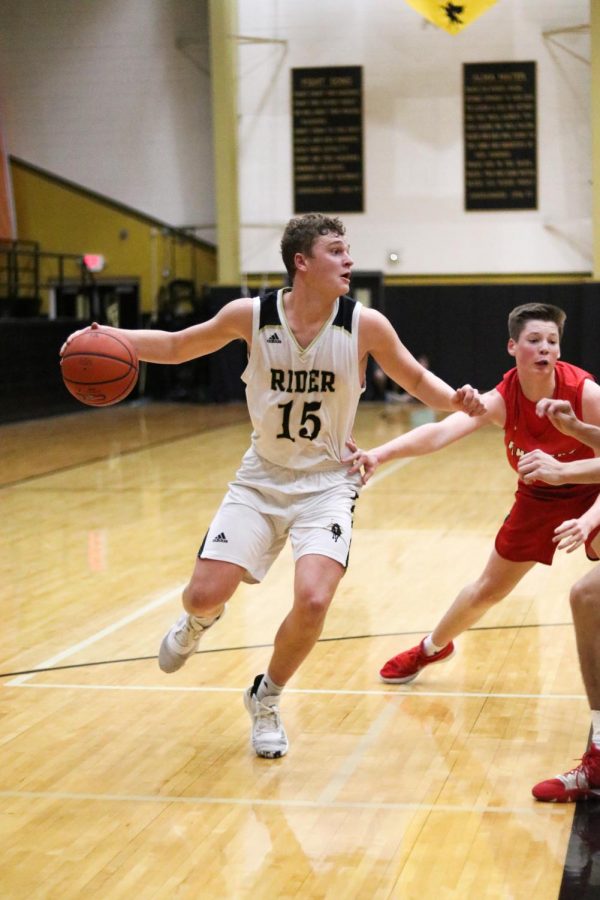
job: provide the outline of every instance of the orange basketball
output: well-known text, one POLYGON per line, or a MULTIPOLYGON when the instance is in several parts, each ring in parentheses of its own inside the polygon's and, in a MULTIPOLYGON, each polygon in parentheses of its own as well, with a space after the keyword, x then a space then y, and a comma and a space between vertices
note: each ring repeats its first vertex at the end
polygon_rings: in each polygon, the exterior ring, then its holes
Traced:
POLYGON ((106 406, 117 403, 129 395, 137 381, 139 368, 137 354, 131 343, 126 337, 105 331, 100 327, 87 329, 69 342, 61 358, 61 370, 65 385, 71 394, 84 404, 94 406, 106 406))

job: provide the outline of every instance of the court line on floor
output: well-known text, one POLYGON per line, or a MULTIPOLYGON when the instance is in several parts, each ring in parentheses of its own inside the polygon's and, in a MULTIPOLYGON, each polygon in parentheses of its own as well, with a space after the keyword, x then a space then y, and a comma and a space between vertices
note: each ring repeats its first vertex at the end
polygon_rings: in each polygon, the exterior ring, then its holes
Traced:
POLYGON ((279 807, 318 809, 350 809, 390 811, 415 811, 484 814, 555 815, 562 812, 567 803, 558 812, 555 804, 535 805, 525 807, 497 806, 487 806, 483 804, 477 804, 462 806, 454 804, 420 803, 377 801, 330 801, 274 798, 230 797, 198 796, 103 794, 52 791, 0 790, 0 799, 37 799, 63 802, 67 801, 78 802, 86 801, 126 803, 148 803, 194 805, 215 805, 279 807))
MULTIPOLYGON (((217 425, 201 430, 194 428, 189 432, 173 435, 167 438, 149 442, 136 447, 129 447, 118 452, 108 451, 104 454, 81 460, 77 462, 21 477, 15 480, 0 483, 0 492, 6 488, 13 488, 28 484, 32 481, 51 477, 55 475, 63 474, 100 463, 104 463, 110 460, 155 449, 192 438, 196 439, 200 435, 205 435, 215 431, 237 426, 246 422, 248 417, 240 414, 240 420, 221 425, 217 425)), ((19 423, 5 423, 10 425, 19 423)), ((72 415, 80 415, 79 412, 72 415)))
POLYGON ((373 486, 399 469, 414 461, 417 457, 408 457, 399 459, 394 462, 387 465, 385 469, 376 474, 363 486, 362 490, 365 490, 373 486))
MULTIPOLYGON (((184 586, 183 584, 166 592, 156 599, 145 604, 137 610, 119 619, 115 622, 85 639, 42 662, 32 669, 4 683, 5 687, 24 685, 37 674, 52 667, 88 647, 119 630, 125 626, 137 620, 149 612, 160 607, 175 597, 180 595, 184 586)), ((405 467, 418 457, 408 457, 397 460, 387 466, 384 470, 377 474, 364 486, 363 490, 373 486, 399 469, 405 467)), ((506 695, 510 697, 528 695, 506 695)), ((444 696, 438 694, 434 694, 431 696, 444 696)), ((574 696, 567 699, 575 699, 574 696)))
MULTIPOLYGON (((587 699, 585 694, 518 693, 496 692, 441 691, 368 689, 364 690, 336 689, 297 689, 285 687, 285 695, 364 696, 415 697, 505 699, 560 700, 570 701, 587 699)), ((244 691, 244 687, 149 685, 128 685, 76 684, 53 682, 38 682, 32 683, 15 680, 5 683, 4 687, 13 687, 45 690, 56 689, 98 691, 200 693, 231 693, 238 694, 244 691)))
POLYGON ((30 671, 7 682, 5 686, 16 686, 26 682, 41 670, 49 668, 56 664, 112 634, 127 625, 139 619, 149 612, 158 608, 176 597, 181 595, 184 585, 182 584, 168 591, 129 614, 121 618, 87 638, 70 647, 39 664, 39 666, 30 671))
MULTIPOLYGON (((29 669, 4 672, 0 671, 0 679, 26 675, 31 676, 48 672, 54 672, 117 665, 127 663, 135 663, 157 660, 156 654, 131 657, 117 657, 108 659, 92 660, 64 665, 54 665, 45 667, 41 664, 33 668, 29 669)), ((408 631, 382 632, 374 632, 366 634, 336 635, 319 638, 317 644, 360 640, 374 640, 390 637, 406 637, 414 635, 422 635, 427 629, 408 631)), ((572 628, 574 623, 570 622, 519 623, 500 625, 476 625, 467 630, 471 633, 476 632, 482 632, 552 628, 572 628)), ((264 643, 248 644, 206 648, 196 652, 195 656, 201 657, 213 654, 246 651, 272 648, 272 642, 264 643)))
MULTIPOLYGON (((118 620, 111 625, 57 654, 41 663, 31 671, 6 682, 4 686, 14 686, 26 682, 36 674, 36 670, 47 669, 99 641, 130 623, 135 621, 147 613, 163 605, 176 596, 180 595, 184 585, 180 585, 146 604, 136 611, 118 620)), ((373 477, 368 484, 373 484, 392 473, 397 469, 407 465, 413 458, 401 459, 387 467, 385 471, 373 477)))

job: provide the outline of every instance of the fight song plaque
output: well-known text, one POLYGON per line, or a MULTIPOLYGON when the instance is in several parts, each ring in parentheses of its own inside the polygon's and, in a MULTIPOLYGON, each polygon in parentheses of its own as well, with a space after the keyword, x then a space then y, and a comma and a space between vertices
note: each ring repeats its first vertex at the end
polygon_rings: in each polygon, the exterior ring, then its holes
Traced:
POLYGON ((364 212, 363 154, 362 67, 345 67, 293 68, 292 73, 293 161, 294 209, 296 213, 316 211, 327 213, 364 212))
POLYGON ((465 210, 521 210, 537 208, 536 62, 489 63, 465 64, 463 70, 465 210))

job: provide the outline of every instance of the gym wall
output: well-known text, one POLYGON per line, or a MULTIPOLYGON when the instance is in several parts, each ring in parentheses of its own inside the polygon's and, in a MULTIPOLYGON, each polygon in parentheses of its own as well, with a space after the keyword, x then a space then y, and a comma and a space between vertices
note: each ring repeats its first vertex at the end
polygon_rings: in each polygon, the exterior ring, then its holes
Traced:
POLYGON ((361 66, 363 71, 363 92, 365 213, 343 215, 357 269, 381 270, 386 277, 465 275, 484 278, 491 273, 521 275, 556 273, 589 274, 592 270, 592 191, 590 6, 589 0, 500 0, 460 33, 452 35, 428 23, 403 0, 356 0, 350 3, 322 0, 297 3, 239 0, 239 34, 260 36, 260 42, 245 41, 239 45, 240 181, 242 271, 254 273, 279 272, 278 241, 281 226, 293 212, 290 70, 296 67, 361 66), (537 74, 538 206, 535 210, 466 212, 464 199, 462 74, 464 63, 535 61, 537 74), (398 255, 397 263, 390 260, 392 250, 398 255))
MULTIPOLYGON (((105 256, 106 266, 99 278, 135 278, 140 284, 140 312, 151 314, 157 311, 159 292, 175 279, 193 280, 199 295, 205 285, 214 281, 216 274, 216 253, 213 247, 193 236, 180 235, 167 224, 123 206, 111 199, 99 196, 16 159, 11 159, 11 168, 16 216, 20 240, 37 241, 43 251, 51 253, 96 253, 105 256)), ((45 291, 42 297, 42 313, 48 313, 48 297, 45 291)), ((41 279, 52 271, 49 261, 41 279)))

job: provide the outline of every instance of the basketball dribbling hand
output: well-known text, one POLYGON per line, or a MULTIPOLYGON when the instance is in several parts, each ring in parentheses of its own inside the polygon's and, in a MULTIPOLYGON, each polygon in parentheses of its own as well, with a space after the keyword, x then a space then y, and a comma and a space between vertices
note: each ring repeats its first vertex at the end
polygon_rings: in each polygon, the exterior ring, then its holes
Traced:
POLYGON ((128 397, 136 385, 139 373, 139 362, 136 350, 124 333, 116 329, 104 329, 94 323, 94 326, 80 330, 69 337, 61 350, 60 363, 61 374, 66 388, 80 402, 90 406, 110 406, 128 397))
POLYGON ((61 347, 59 353, 62 356, 64 353, 66 348, 71 341, 77 336, 83 333, 93 330, 97 330, 101 327, 98 323, 94 322, 89 326, 78 330, 69 335, 61 347))

